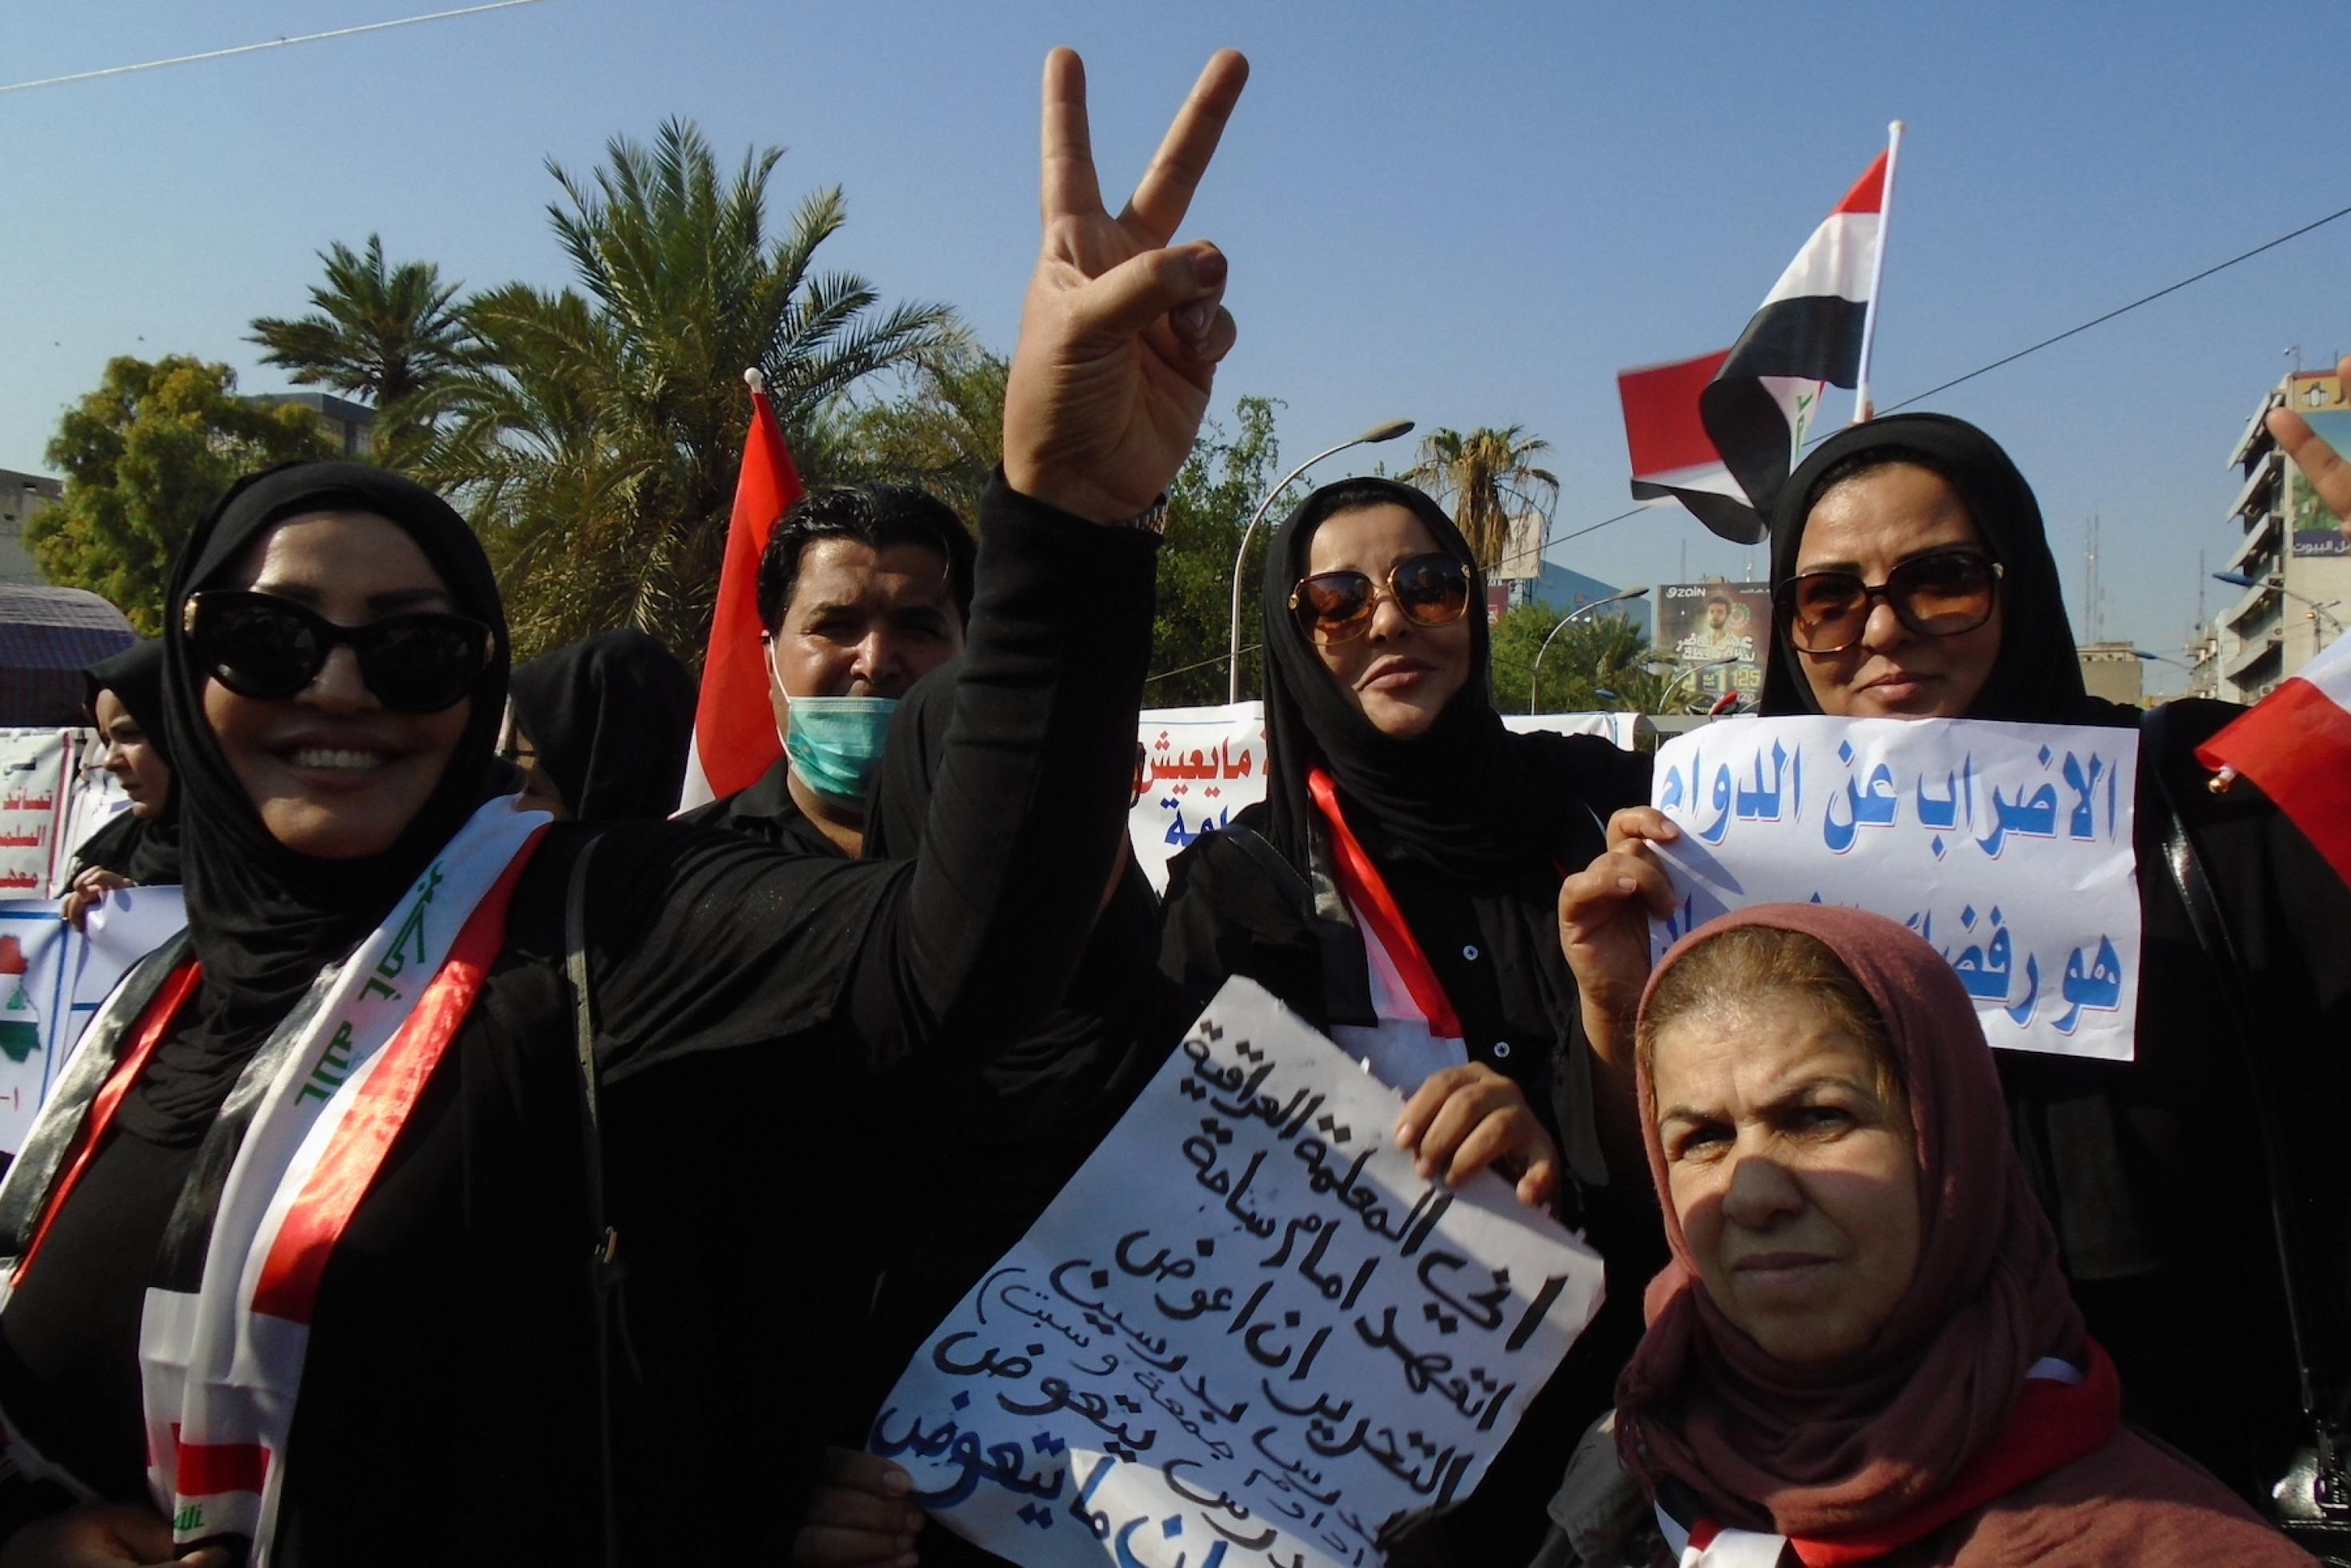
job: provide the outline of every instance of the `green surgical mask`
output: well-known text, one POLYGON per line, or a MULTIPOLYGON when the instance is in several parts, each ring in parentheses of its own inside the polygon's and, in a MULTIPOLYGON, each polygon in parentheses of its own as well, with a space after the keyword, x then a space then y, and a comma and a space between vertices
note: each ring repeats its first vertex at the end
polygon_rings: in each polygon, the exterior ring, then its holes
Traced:
POLYGON ((870 781, 883 754, 891 716, 899 703, 895 698, 805 696, 790 699, 786 747, 792 771, 808 788, 834 801, 862 809, 870 781))

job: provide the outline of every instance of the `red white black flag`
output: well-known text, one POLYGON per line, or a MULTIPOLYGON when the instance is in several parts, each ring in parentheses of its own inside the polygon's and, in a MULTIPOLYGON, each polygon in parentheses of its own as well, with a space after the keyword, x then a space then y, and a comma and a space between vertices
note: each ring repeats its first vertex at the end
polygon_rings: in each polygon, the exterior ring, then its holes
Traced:
POLYGON ((1764 517, 1815 416, 1824 383, 1855 388, 1862 375, 1867 308, 1877 267, 1890 153, 1881 154, 1797 254, 1731 349, 1690 361, 1619 374, 1633 467, 1632 495, 1645 503, 1680 502, 1721 537, 1747 544, 1764 538, 1764 517))

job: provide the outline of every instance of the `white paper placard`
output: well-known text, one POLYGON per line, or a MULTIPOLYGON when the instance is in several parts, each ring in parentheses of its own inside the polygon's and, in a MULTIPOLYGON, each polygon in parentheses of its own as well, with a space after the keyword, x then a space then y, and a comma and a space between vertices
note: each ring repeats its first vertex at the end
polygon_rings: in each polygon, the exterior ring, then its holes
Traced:
MULTIPOLYGON (((1166 888, 1168 862, 1202 833, 1225 826, 1244 809, 1267 798, 1267 747, 1261 703, 1252 701, 1228 706, 1144 710, 1140 715, 1138 735, 1143 749, 1143 790, 1130 813, 1130 838, 1138 861, 1155 889, 1166 888)), ((1505 726, 1515 732, 1547 731, 1603 736, 1625 749, 1636 749, 1641 716, 1609 712, 1504 716, 1505 726)))
POLYGON ((882 1407, 868 1445, 914 1475, 914 1502, 983 1547, 1030 1568, 1102 1564, 1356 1567, 1384 1561, 1382 1542, 1402 1521, 1466 1497, 1601 1301, 1601 1258, 1487 1172, 1455 1191, 1420 1178, 1388 1140, 1402 1099, 1249 981, 1228 982, 1146 1090, 1033 1228, 931 1335, 882 1407))
POLYGON ((1654 927, 1657 953, 1689 929, 1729 910, 1764 902, 1824 902, 1868 909, 1909 925, 1953 962, 1994 1047, 2116 1060, 2132 1058, 2140 956, 2140 915, 2133 835, 2138 737, 2136 729, 1967 721, 1750 717, 1722 721, 1667 742, 1657 754, 1653 801, 1684 830, 1683 839, 1658 850, 1681 899, 1675 917, 1654 927))
POLYGON ((55 900, 0 901, 0 1154, 16 1152, 47 1091, 103 1000, 131 965, 176 934, 185 923, 183 891, 175 886, 118 891, 89 914, 87 936, 62 921, 55 900))

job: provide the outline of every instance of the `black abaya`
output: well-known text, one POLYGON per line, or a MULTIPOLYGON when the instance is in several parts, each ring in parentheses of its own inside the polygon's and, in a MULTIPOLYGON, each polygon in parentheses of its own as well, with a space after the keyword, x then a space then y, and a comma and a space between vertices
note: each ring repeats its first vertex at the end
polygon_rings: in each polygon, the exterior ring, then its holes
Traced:
MULTIPOLYGON (((859 1084, 916 1055, 950 1057, 1019 1035, 1066 986, 1091 927, 1102 864, 1119 840, 1148 633, 1154 551, 1149 536, 1091 528, 998 487, 985 504, 986 569, 966 667, 972 671, 919 864, 878 866, 784 857, 723 835, 652 825, 555 827, 517 885, 504 951, 326 1268, 285 1465, 279 1563, 595 1561, 600 1553, 596 1383, 572 1006, 563 977, 562 904, 569 868, 586 837, 601 832, 587 899, 607 1204, 627 1270, 612 1418, 623 1535, 632 1562, 749 1560, 774 1554, 778 1521, 804 1488, 864 1301, 838 1258, 872 1221, 859 1169, 872 1142, 852 1108, 859 1084)), ((160 1122, 203 1123, 204 1092, 275 1019, 248 1006, 203 1005, 182 1030, 193 1061, 147 1100, 160 1122)), ((72 1370, 131 1345, 10 1370, 0 1406, 82 1409, 120 1446, 141 1441, 135 1416, 72 1370)), ((112 1322, 98 1281, 45 1259, 27 1281, 112 1322)), ((489 737, 469 729, 444 786, 465 810, 487 774, 489 737)), ((248 909, 286 899, 300 918, 305 869, 261 867, 248 909)), ((289 967, 231 951, 227 972, 261 988, 288 982, 289 967)), ((470 612, 462 546, 436 538, 454 558, 438 565, 470 612)), ((175 691, 174 722, 194 716, 192 678, 175 691)), ((117 1228, 116 1245, 144 1256, 154 1240, 117 1228)), ((198 811, 231 812, 236 802, 196 796, 198 811)))
POLYGON ((1557 930, 1556 898, 1562 880, 1602 852, 1607 815, 1649 798, 1649 760, 1596 737, 1507 732, 1490 698, 1489 635, 1473 578, 1469 680, 1426 734, 1408 741, 1384 737, 1341 695, 1287 607, 1317 527, 1339 512, 1395 504, 1414 513, 1440 549, 1467 562, 1471 553, 1453 522, 1422 492, 1389 481, 1353 479, 1308 496, 1270 544, 1261 615, 1267 657, 1268 800, 1235 817, 1289 868, 1278 875, 1233 832, 1205 833, 1171 864, 1163 967, 1202 1001, 1228 974, 1249 975, 1319 1029, 1375 1023, 1364 939, 1336 886, 1329 833, 1308 793, 1310 769, 1330 772, 1346 821, 1377 867, 1461 1023, 1468 1057, 1511 1078, 1558 1142, 1563 1160, 1559 1205, 1571 1223, 1585 1226, 1609 1263, 1608 1304, 1546 1386, 1468 1502, 1437 1526, 1461 1561, 1526 1561, 1542 1539, 1543 1510, 1581 1431, 1609 1405, 1616 1373, 1639 1335, 1639 1290, 1665 1258, 1653 1196, 1640 1172, 1611 1183, 1598 1138, 1591 1054, 1557 930))
MULTIPOLYGON (((2216 797, 2193 748, 2241 710, 2227 703, 2170 703, 2141 752, 2136 839, 2143 922, 2135 1060, 2117 1063, 2023 1052, 1997 1052, 2015 1137, 2030 1178, 2057 1232, 2073 1293, 2122 1374, 2126 1415, 2254 1499, 2304 1438, 2247 1048, 2288 1092, 2287 1157, 2306 1167, 2299 1191, 2330 1196, 2341 1184, 2313 1153, 2333 1145, 2332 1109, 2351 1100, 2351 1066, 2332 1044, 2351 1036, 2351 894, 2287 821, 2244 782, 2216 797), (2161 856, 2173 815, 2176 800, 2245 966, 2238 981, 2220 975, 2203 952, 2161 856)), ((2002 566, 2002 642, 1991 679, 1967 717, 2138 727, 2141 710, 2086 696, 2039 507, 2023 477, 1989 435, 1946 415, 1899 414, 1833 435, 1793 476, 1772 520, 1772 585, 1792 574, 1804 524, 1832 468, 1862 453, 1922 463, 1952 484, 2002 566)), ((2351 1239, 2329 1199, 2311 1211, 2310 1269, 2324 1277, 2314 1329, 2339 1380, 2351 1370, 2351 1239)), ((1768 714, 1817 713, 1820 707, 1782 627, 1762 710, 1768 714)))

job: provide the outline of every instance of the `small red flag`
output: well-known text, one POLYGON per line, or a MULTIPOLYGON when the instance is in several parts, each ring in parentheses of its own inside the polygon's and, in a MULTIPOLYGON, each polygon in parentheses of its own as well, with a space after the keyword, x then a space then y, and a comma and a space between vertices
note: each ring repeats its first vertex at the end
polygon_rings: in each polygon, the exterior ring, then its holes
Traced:
POLYGON ((764 377, 755 369, 747 371, 754 410, 738 476, 680 807, 684 810, 737 792, 754 784, 782 754, 782 746, 769 716, 768 664, 757 603, 757 577, 760 561, 778 519, 801 495, 802 487, 765 389, 764 377))
POLYGON ((2346 883, 2351 883, 2351 638, 2339 640, 2197 749, 2199 758, 2210 768, 2225 767, 2254 782, 2303 833, 2346 883))

